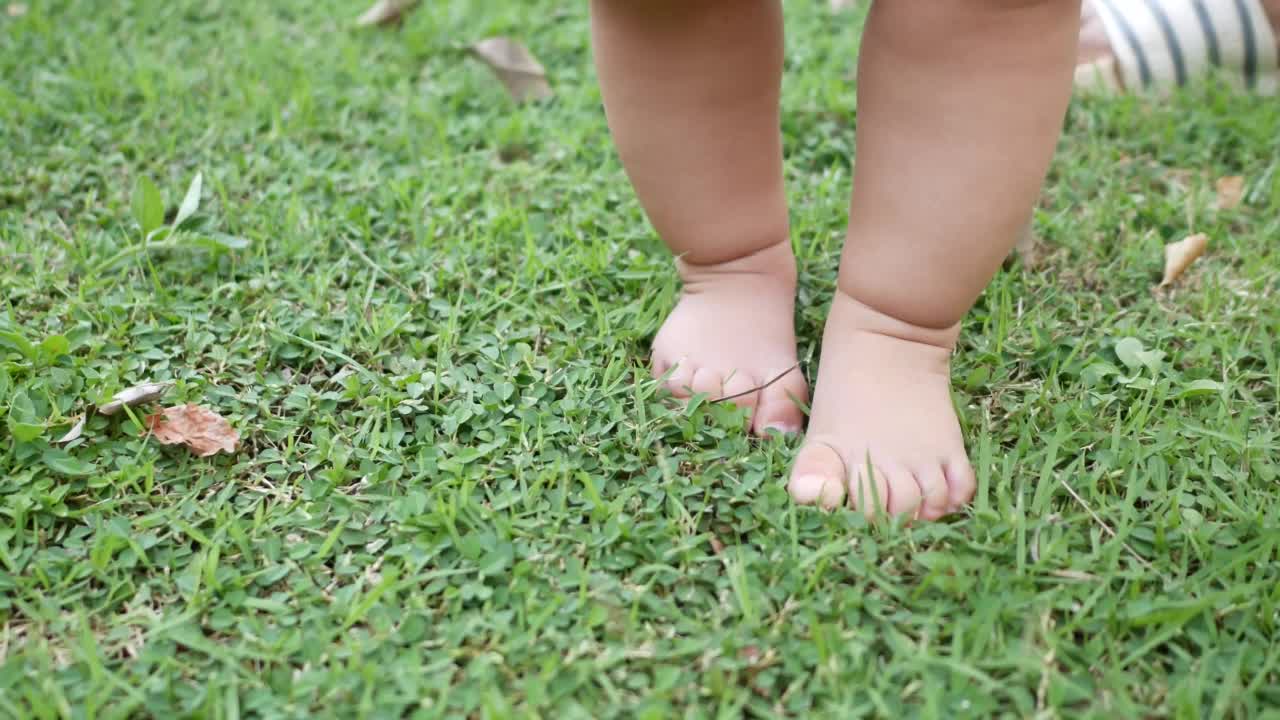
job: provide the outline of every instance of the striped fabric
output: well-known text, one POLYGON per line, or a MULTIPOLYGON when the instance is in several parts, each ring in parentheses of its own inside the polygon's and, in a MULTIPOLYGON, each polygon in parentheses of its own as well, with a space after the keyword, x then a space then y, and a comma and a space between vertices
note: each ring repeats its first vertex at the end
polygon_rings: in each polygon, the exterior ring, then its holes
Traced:
MULTIPOLYGON (((1259 0, 1092 0, 1110 41, 1121 81, 1129 89, 1165 89, 1182 84, 1214 67, 1221 68, 1223 76, 1238 87, 1265 94, 1272 94, 1280 90, 1280 63, 1277 56, 1275 36, 1259 0)), ((1104 63, 1077 69, 1077 85, 1110 85, 1102 76, 1115 70, 1104 63)))

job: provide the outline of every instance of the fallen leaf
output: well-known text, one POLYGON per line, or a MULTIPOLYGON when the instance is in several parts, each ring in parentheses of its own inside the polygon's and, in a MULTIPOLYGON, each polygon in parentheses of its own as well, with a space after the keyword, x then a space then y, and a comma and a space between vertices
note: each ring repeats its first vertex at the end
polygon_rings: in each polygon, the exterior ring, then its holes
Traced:
POLYGON ((1065 579, 1081 581, 1095 581, 1099 579, 1096 575, 1081 571, 1064 569, 1051 571, 1050 575, 1065 579))
POLYGON ((239 435, 224 418, 209 409, 193 404, 187 404, 182 406, 168 407, 161 412, 146 417, 147 428, 162 445, 184 444, 200 457, 208 457, 221 452, 235 454, 239 441, 239 435))
POLYGON ((358 373, 353 367, 347 365, 342 368, 328 380, 328 385, 341 386, 345 383, 346 379, 358 373))
POLYGON ((1244 192, 1244 177, 1236 175, 1219 178, 1216 182, 1216 207, 1220 210, 1228 210, 1233 209, 1240 205, 1244 192))
POLYGON ((555 95, 547 80, 544 67, 520 42, 504 37, 496 37, 479 41, 470 47, 470 52, 489 67, 503 84, 512 98, 518 103, 533 100, 547 100, 555 95))
POLYGON ((151 382, 137 385, 122 391, 113 396, 112 401, 98 407, 98 413, 105 415, 113 415, 124 407, 133 407, 155 401, 161 397, 173 386, 173 382, 151 382))
POLYGON ((1167 185, 1174 188, 1185 190, 1191 187, 1195 182, 1197 178, 1197 173, 1189 169, 1177 168, 1165 170, 1164 177, 1167 185))
POLYGON ((378 0, 357 18, 356 24, 358 27, 377 26, 387 26, 401 22, 405 14, 419 3, 419 0, 378 0))
POLYGON ((1030 269, 1036 268, 1043 258, 1041 242, 1034 232, 1032 225, 1028 223, 1023 229, 1014 248, 1016 254, 1024 266, 1030 269))
POLYGON ((80 416, 77 421, 69 431, 62 437, 55 441, 55 444, 68 444, 81 437, 87 421, 87 414, 80 416))
POLYGON ((719 538, 714 535, 712 535, 710 539, 710 544, 714 553, 718 555, 724 551, 725 547, 724 543, 719 538))
POLYGON ((1204 253, 1208 244, 1208 237, 1201 232, 1174 243, 1165 246, 1165 266, 1163 278, 1159 287, 1167 287, 1176 281, 1192 263, 1204 253))
POLYGON ((28 12, 29 8, 25 3, 18 3, 14 2, 7 5, 6 11, 9 17, 14 17, 14 18, 23 16, 28 12))

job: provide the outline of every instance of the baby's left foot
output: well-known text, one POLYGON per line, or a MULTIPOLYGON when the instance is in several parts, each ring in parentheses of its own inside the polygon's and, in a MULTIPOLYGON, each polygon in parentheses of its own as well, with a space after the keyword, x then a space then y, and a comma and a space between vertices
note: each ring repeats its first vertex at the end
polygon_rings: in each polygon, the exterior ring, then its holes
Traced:
POLYGON ((792 471, 788 489, 797 502, 833 508, 846 503, 872 517, 879 511, 933 520, 960 509, 972 499, 976 484, 950 397, 949 359, 958 335, 958 327, 942 330, 921 328, 881 313, 837 290, 824 333, 820 366, 806 441, 792 471))

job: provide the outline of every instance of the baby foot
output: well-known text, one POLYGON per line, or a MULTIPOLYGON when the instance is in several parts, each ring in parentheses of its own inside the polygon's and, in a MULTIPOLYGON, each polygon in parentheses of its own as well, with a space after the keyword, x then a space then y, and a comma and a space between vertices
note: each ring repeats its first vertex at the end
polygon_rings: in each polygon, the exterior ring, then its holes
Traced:
POLYGON ((697 265, 677 259, 683 286, 681 298, 658 333, 653 344, 652 368, 656 378, 668 374, 666 385, 677 398, 705 392, 712 399, 727 398, 750 413, 750 429, 761 436, 771 429, 786 433, 799 433, 804 420, 800 404, 807 402, 807 383, 797 365, 794 326, 795 262, 789 243, 783 242, 743 257, 718 264, 697 265), (779 376, 778 382, 758 390, 779 376))
POLYGON ((932 520, 957 510, 972 499, 976 484, 950 397, 949 359, 958 335, 958 327, 942 330, 920 328, 876 311, 838 290, 824 332, 821 361, 807 438, 793 469, 788 489, 797 502, 833 508, 846 503, 872 517, 879 511, 932 520))

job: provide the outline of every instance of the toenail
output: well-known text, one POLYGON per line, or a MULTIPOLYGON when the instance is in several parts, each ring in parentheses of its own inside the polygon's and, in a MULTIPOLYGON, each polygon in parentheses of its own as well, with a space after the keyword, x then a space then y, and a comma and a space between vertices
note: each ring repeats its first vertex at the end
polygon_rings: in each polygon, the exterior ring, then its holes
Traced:
POLYGON ((825 477, 814 475, 797 476, 793 481, 791 489, 795 499, 801 502, 811 502, 820 499, 824 488, 825 477))
POLYGON ((841 482, 835 479, 827 478, 823 482, 820 494, 820 504, 824 509, 831 510, 840 506, 843 502, 845 493, 841 482))
POLYGON ((792 482, 791 489, 793 497, 799 502, 807 504, 816 504, 825 509, 830 510, 842 505, 844 497, 844 490, 841 482, 835 479, 820 475, 806 475, 797 477, 792 482))

